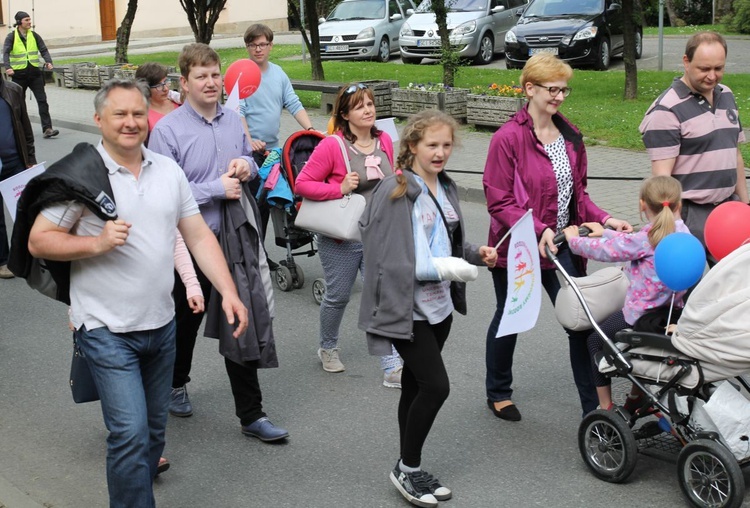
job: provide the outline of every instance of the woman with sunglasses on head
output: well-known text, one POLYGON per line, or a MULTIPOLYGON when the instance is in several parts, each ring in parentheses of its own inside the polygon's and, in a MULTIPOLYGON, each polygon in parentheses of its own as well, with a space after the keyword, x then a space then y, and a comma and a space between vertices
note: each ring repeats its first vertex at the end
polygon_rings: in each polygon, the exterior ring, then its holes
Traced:
POLYGON ((149 62, 139 66, 136 71, 135 78, 144 81, 148 84, 150 93, 150 99, 148 119, 149 133, 152 131, 155 125, 161 118, 175 109, 181 104, 179 97, 179 93, 170 90, 167 78, 167 68, 161 64, 154 62, 149 62))
MULTIPOLYGON (((360 82, 342 88, 338 93, 333 112, 335 133, 320 142, 295 180, 295 192, 304 198, 320 201, 338 199, 351 192, 362 194, 368 202, 375 186, 385 177, 393 173, 393 144, 389 135, 375 127, 376 115, 373 92, 360 82), (348 173, 340 144, 333 136, 337 136, 343 141, 352 172, 348 173)), ((358 241, 340 241, 319 234, 318 247, 326 284, 325 293, 320 309, 320 344, 317 354, 326 372, 343 372, 345 368, 340 359, 338 345, 340 325, 358 273, 363 270, 363 256, 362 243, 358 241)), ((381 367, 384 372, 384 387, 401 388, 402 363, 393 350, 391 355, 381 357, 381 367)))
MULTIPOLYGON (((558 111, 572 89, 567 85, 573 73, 569 65, 550 53, 531 56, 523 68, 520 81, 528 103, 494 134, 489 147, 483 180, 488 209, 491 219, 488 244, 495 245, 529 209, 533 209, 533 222, 541 253, 542 284, 554 305, 560 284, 551 261, 546 259, 545 246, 549 246, 570 275, 577 277, 585 275, 585 260, 572 254, 565 244, 558 249, 552 239, 567 226, 595 222, 619 231, 632 232, 632 226, 625 221, 614 218, 594 204, 587 192, 587 158, 581 132, 558 111)), ((507 297, 508 270, 507 265, 508 239, 498 246, 498 264, 492 271, 497 307, 486 337, 486 387, 488 407, 497 418, 510 421, 521 421, 521 413, 511 400, 512 368, 517 334, 495 338, 507 297)), ((591 361, 587 346, 588 331, 578 332, 566 330, 569 339, 570 361, 584 415, 597 408, 598 400, 591 369, 591 361)))

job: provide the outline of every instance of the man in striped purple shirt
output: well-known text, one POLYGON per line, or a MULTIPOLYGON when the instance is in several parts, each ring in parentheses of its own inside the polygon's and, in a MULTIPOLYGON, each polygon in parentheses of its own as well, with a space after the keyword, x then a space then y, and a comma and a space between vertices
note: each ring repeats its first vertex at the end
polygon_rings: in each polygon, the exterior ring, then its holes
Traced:
POLYGON ((704 227, 707 216, 717 205, 729 200, 739 200, 748 204, 748 193, 745 181, 744 161, 737 145, 746 141, 739 118, 736 101, 730 89, 720 83, 724 73, 727 51, 726 41, 720 34, 713 32, 701 32, 695 34, 688 40, 683 58, 684 76, 675 79, 671 86, 655 100, 647 112, 640 126, 643 140, 651 159, 653 175, 671 175, 680 181, 683 187, 682 216, 690 231, 704 243, 704 227))

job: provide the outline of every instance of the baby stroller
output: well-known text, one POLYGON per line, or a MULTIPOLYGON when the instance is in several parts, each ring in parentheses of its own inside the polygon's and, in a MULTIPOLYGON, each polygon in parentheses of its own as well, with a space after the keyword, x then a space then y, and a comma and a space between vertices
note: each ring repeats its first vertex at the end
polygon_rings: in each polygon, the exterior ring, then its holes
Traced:
MULTIPOLYGON (((584 461, 593 474, 604 481, 618 483, 626 481, 635 468, 638 451, 645 451, 655 443, 663 450, 677 455, 677 472, 681 489, 692 506, 736 508, 742 504, 745 492, 742 467, 750 463, 750 418, 741 418, 730 432, 724 422, 707 418, 708 403, 721 392, 733 392, 732 413, 749 415, 750 405, 747 396, 750 386, 743 374, 750 371, 750 332, 747 328, 746 317, 750 307, 750 244, 738 249, 715 266, 693 291, 677 323, 677 329, 671 338, 664 334, 668 318, 658 325, 662 333, 621 330, 613 339, 606 336, 595 322, 583 295, 554 255, 547 248, 547 254, 573 289, 594 328, 604 339, 603 358, 595 358, 600 370, 610 376, 628 380, 645 394, 632 412, 617 404, 613 410, 595 410, 584 417, 578 431, 579 450, 584 461), (721 386, 728 379, 730 384, 721 386)), ((554 243, 564 242, 564 236, 559 234, 554 243)))
MULTIPOLYGON (((260 176, 263 180, 258 200, 266 200, 270 206, 270 216, 272 221, 276 245, 286 249, 286 258, 280 261, 279 266, 275 273, 275 280, 280 290, 285 291, 302 288, 304 284, 304 274, 300 266, 295 263, 294 256, 304 255, 309 256, 315 255, 314 238, 311 232, 295 227, 294 222, 301 199, 295 193, 295 179, 317 145, 325 136, 320 132, 304 130, 296 132, 287 139, 282 149, 276 149, 270 152, 260 171, 260 176), (302 248, 306 249, 297 253, 293 251, 302 248)), ((312 291, 315 293, 315 283, 312 291)))

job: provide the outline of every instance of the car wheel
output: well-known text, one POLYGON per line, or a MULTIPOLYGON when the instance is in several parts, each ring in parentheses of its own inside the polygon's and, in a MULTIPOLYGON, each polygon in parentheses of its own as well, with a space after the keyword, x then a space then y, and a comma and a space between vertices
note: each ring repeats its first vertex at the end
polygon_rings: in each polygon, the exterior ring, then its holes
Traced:
POLYGON ((422 58, 418 57, 410 57, 402 56, 401 59, 404 64, 420 64, 422 60, 422 58))
POLYGON ((637 31, 635 35, 635 58, 639 60, 642 56, 643 45, 642 36, 641 32, 637 31))
POLYGON ((492 38, 489 34, 484 34, 481 39, 478 52, 473 61, 476 64, 481 65, 485 65, 491 63, 494 55, 494 42, 492 38))
POLYGON ((387 37, 385 35, 379 43, 378 50, 375 60, 381 62, 388 62, 390 58, 390 43, 387 37))
POLYGON ((609 42, 607 38, 603 38, 601 42, 596 56, 595 69, 603 71, 608 69, 610 62, 611 55, 610 50, 610 46, 609 42))

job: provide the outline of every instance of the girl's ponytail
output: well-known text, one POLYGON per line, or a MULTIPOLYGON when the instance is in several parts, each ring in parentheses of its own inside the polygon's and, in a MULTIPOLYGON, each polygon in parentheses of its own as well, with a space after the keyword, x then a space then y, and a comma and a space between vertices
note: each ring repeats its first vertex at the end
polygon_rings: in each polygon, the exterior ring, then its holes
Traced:
POLYGON ((655 176, 645 180, 641 188, 640 198, 648 208, 654 217, 651 228, 648 234, 649 243, 655 248, 663 238, 675 231, 675 219, 681 208, 681 197, 682 189, 679 181, 670 176, 655 176))

